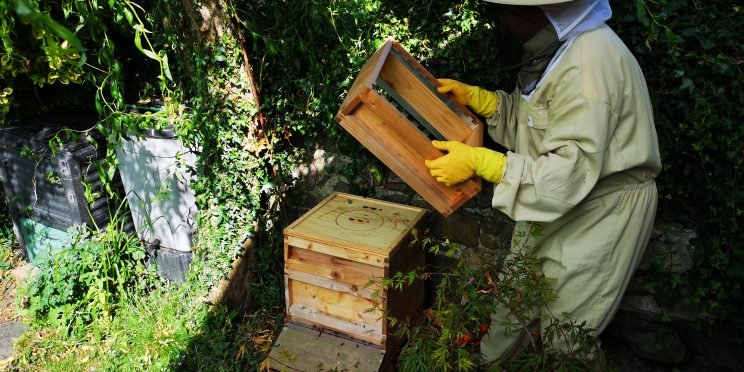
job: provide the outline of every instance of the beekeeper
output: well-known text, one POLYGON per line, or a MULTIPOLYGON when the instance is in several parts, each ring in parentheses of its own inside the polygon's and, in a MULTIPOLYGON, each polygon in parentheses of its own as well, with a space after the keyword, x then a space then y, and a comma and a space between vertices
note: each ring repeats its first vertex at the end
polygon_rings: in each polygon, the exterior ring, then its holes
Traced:
MULTIPOLYGON (((517 88, 512 92, 490 91, 449 79, 440 79, 440 92, 449 93, 487 119, 487 134, 510 151, 503 153, 481 147, 473 147, 454 141, 434 141, 434 146, 446 152, 445 156, 425 162, 432 176, 444 184, 454 185, 476 175, 495 184, 491 205, 516 221, 515 236, 539 227, 541 233, 526 244, 539 260, 543 273, 551 282, 558 298, 549 304, 550 314, 585 324, 596 335, 602 332, 615 314, 622 296, 648 242, 657 207, 657 191, 654 179, 662 168, 649 95, 643 74, 636 60, 620 39, 604 22, 612 16, 608 0, 488 0, 487 8, 497 11, 502 26, 523 45, 523 56, 517 78, 517 88)), ((492 323, 480 346, 486 361, 502 361, 516 352, 525 331, 507 333, 502 325, 505 313, 498 311, 492 315, 492 323)), ((567 350, 567 345, 552 345, 567 350)))

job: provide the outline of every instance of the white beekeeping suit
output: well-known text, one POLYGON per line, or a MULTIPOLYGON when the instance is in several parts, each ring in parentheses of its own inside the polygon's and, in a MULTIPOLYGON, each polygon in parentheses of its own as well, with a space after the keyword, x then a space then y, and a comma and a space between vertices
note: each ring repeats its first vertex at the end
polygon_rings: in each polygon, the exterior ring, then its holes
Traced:
MULTIPOLYGON (((495 183, 492 205, 516 221, 515 237, 538 226, 542 233, 526 242, 527 249, 540 260, 541 269, 556 291, 557 299, 548 305, 550 314, 585 324, 596 335, 602 332, 614 315, 648 241, 656 212, 657 192, 654 180, 661 168, 657 137, 646 82, 637 61, 616 34, 604 22, 612 16, 608 1, 488 1, 501 4, 539 6, 547 19, 555 47, 538 74, 526 74, 512 93, 501 91, 492 92, 443 78, 441 92, 449 92, 487 118, 489 136, 510 150, 505 154, 481 148, 463 148, 458 144, 439 144, 450 153, 426 164, 441 182, 477 175, 495 183), (452 176, 450 172, 458 172, 464 158, 473 172, 452 176)), ((519 344, 520 332, 507 334, 502 324, 509 314, 502 309, 493 314, 490 328, 480 345, 486 361, 499 361, 510 355, 519 344)), ((560 343, 553 347, 568 348, 560 343)))

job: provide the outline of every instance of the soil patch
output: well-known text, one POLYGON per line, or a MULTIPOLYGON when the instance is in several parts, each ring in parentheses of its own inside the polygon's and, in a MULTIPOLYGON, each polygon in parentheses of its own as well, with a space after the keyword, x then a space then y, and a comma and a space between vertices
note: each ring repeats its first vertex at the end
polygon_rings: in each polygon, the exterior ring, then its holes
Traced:
POLYGON ((0 274, 2 279, 0 282, 0 324, 8 323, 17 319, 18 317, 15 310, 15 295, 17 288, 17 282, 13 275, 9 273, 0 274))

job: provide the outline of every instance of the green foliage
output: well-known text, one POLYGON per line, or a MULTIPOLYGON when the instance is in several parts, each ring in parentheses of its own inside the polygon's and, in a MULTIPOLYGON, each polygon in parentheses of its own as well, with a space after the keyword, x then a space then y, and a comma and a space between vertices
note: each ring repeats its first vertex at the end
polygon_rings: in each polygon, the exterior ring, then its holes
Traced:
POLYGON ((65 84, 81 82, 84 74, 82 66, 85 62, 85 48, 75 34, 51 18, 48 11, 40 11, 38 2, 30 0, 14 0, 0 3, 0 38, 2 45, 0 52, 0 85, 3 90, 0 99, 0 123, 4 122, 5 117, 14 103, 14 87, 17 79, 23 77, 30 80, 35 86, 58 83, 65 84))
MULTIPOLYGON (((537 260, 527 252, 528 240, 540 232, 533 229, 516 241, 517 249, 505 259, 502 265, 491 263, 475 268, 460 259, 455 266, 444 267, 438 272, 424 272, 398 273, 390 279, 382 281, 382 285, 393 290, 410 284, 414 279, 437 278, 434 304, 419 317, 413 320, 391 319, 396 335, 408 339, 401 351, 397 367, 402 371, 454 370, 463 371, 475 370, 480 362, 478 344, 489 328, 492 313, 500 309, 510 315, 509 320, 497 321, 498 325, 512 332, 529 331, 533 319, 539 319, 541 310, 547 324, 540 339, 530 336, 530 346, 505 367, 510 370, 587 370, 598 365, 592 359, 592 352, 598 348, 597 340, 583 324, 561 320, 558 314, 549 313, 549 304, 555 296, 548 281, 541 273, 537 260)), ((453 256, 458 255, 459 248, 446 242, 438 244, 427 236, 413 244, 422 244, 431 254, 437 254, 441 251, 453 256)))
MULTIPOLYGON (((143 53, 142 57, 156 60, 160 67, 159 79, 163 90, 168 91, 163 83, 168 75, 167 57, 162 56, 162 51, 156 50, 147 35, 153 31, 147 29, 148 20, 143 18, 144 8, 130 1, 110 1, 100 4, 96 1, 86 2, 70 0, 57 1, 35 0, 14 0, 11 5, 5 2, 0 6, 0 38, 3 42, 1 78, 4 90, 2 99, 0 123, 31 114, 71 106, 79 107, 85 110, 98 110, 99 114, 106 115, 119 110, 124 103, 122 62, 136 61, 131 50, 138 49, 143 53), (116 42, 122 38, 132 40, 134 45, 116 42), (87 54, 95 56, 94 60, 88 61, 87 54)), ((141 86, 142 76, 148 75, 150 70, 146 63, 138 62, 140 71, 135 87, 141 86)))
POLYGON ((193 371, 201 370, 218 371, 255 370, 271 345, 271 338, 277 324, 274 315, 263 311, 247 315, 238 315, 222 306, 210 306, 194 293, 195 288, 188 284, 176 286, 165 283, 151 291, 148 296, 137 296, 122 304, 115 317, 95 319, 86 329, 86 334, 65 336, 63 330, 56 328, 34 328, 27 330, 17 344, 15 360, 10 370, 27 371, 65 371, 85 369, 112 371, 172 371, 176 370, 193 371))
POLYGON ((17 257, 18 253, 15 248, 17 247, 17 242, 13 231, 9 221, 1 217, 0 218, 0 277, 4 277, 4 273, 14 268, 15 264, 18 259, 17 257))
MULTIPOLYGON (((188 283, 177 289, 160 282, 146 294, 139 289, 143 272, 135 259, 145 255, 139 243, 110 229, 104 233, 79 232, 70 247, 46 263, 28 289, 29 314, 34 317, 35 332, 29 335, 16 365, 23 370, 65 370, 81 364, 106 370, 152 370, 191 369, 234 370, 255 367, 270 343, 274 328, 263 329, 265 320, 273 321, 274 313, 261 311, 248 321, 220 307, 211 307, 202 300, 206 292, 224 278, 236 256, 244 253, 243 242, 253 237, 256 224, 270 231, 281 202, 277 196, 287 191, 282 180, 290 167, 287 153, 272 150, 283 134, 257 115, 258 109, 248 71, 246 52, 234 8, 210 8, 200 2, 165 0, 156 2, 45 0, 36 1, 48 17, 74 33, 88 51, 88 61, 80 66, 73 58, 51 72, 44 68, 22 70, 23 55, 17 46, 42 56, 41 43, 21 36, 9 26, 2 29, 0 35, 17 48, 3 52, 20 61, 17 69, 2 77, 7 87, 0 99, 9 114, 1 120, 6 123, 25 114, 71 106, 97 111, 101 120, 93 129, 102 132, 109 143, 107 159, 98 166, 102 179, 110 181, 118 164, 113 149, 122 137, 172 125, 185 143, 199 148, 195 189, 200 210, 188 283), (47 75, 78 72, 75 89, 59 89, 63 82, 47 75), (208 28, 196 28, 204 11, 211 11, 208 28), (62 325, 60 331, 47 325, 62 325), (73 106, 67 98, 77 97, 73 106)), ((282 301, 281 249, 269 235, 247 253, 256 256, 254 292, 256 302, 270 308, 282 301)), ((21 31, 34 30, 35 24, 18 26, 18 13, 4 12, 3 19, 21 31)), ((64 41, 54 34, 44 41, 62 49, 64 41)), ((86 136, 88 132, 67 134, 86 136)))
POLYGON ((744 8, 730 2, 663 1, 656 2, 640 0, 616 5, 616 15, 613 25, 638 58, 644 70, 652 96, 664 167, 664 171, 658 179, 660 194, 660 218, 685 221, 696 229, 698 237, 693 243, 695 247, 695 266, 691 274, 683 276, 660 272, 656 286, 661 298, 674 301, 685 299, 691 304, 704 309, 706 315, 713 320, 724 320, 742 329, 744 321, 740 311, 744 298, 741 285, 744 281, 744 250, 740 242, 744 195, 741 191, 744 131, 740 124, 744 118, 744 112, 740 108, 744 103, 744 75, 741 68, 744 25, 740 20, 744 8))
MULTIPOLYGON (((233 314, 216 312, 220 318, 206 319, 210 311, 200 303, 187 312, 179 301, 192 301, 222 278, 247 237, 257 238, 254 295, 261 306, 274 307, 282 299, 280 230, 286 219, 285 196, 294 189, 290 169, 316 143, 336 144, 355 159, 342 175, 350 180, 382 179, 383 167, 335 123, 334 116, 359 69, 385 37, 394 36, 437 77, 451 77, 492 89, 512 90, 512 76, 499 68, 519 58, 508 38, 482 16, 482 1, 365 0, 323 1, 229 0, 211 19, 233 32, 218 33, 200 19, 201 2, 166 0, 136 3, 131 1, 21 0, 0 3, 0 123, 28 114, 68 106, 98 111, 102 120, 98 128, 110 142, 143 129, 173 124, 185 143, 200 146, 196 188, 200 210, 190 283, 183 293, 164 288, 163 302, 150 296, 121 304, 115 291, 106 307, 91 301, 99 315, 118 306, 119 314, 105 327, 103 318, 87 317, 91 325, 84 329, 113 335, 101 338, 104 347, 93 346, 92 364, 101 367, 124 354, 137 354, 136 361, 109 365, 124 369, 163 369, 188 349, 188 340, 204 326, 227 332, 233 314), (156 327, 137 326, 138 317, 158 325, 155 314, 166 311, 168 320, 184 319, 168 333, 158 333, 156 327), (139 102, 158 109, 136 113, 129 104, 139 102), (108 342, 120 354, 112 357, 103 349, 108 342), (257 81, 251 82, 246 73, 249 66, 257 81), (16 11, 19 3, 32 11, 16 11), (260 91, 261 108, 254 97, 260 91)), ((658 179, 662 198, 660 216, 687 217, 698 229, 695 272, 687 278, 659 272, 659 283, 648 284, 657 292, 703 305, 711 317, 735 319, 744 324, 740 316, 743 250, 738 242, 742 197, 740 190, 742 95, 740 6, 731 3, 678 0, 646 1, 616 3, 611 23, 641 62, 653 97, 665 171, 658 179)), ((412 323, 407 329, 417 342, 406 354, 411 362, 436 349, 439 362, 467 370, 470 353, 452 344, 467 331, 473 333, 487 314, 485 301, 496 296, 472 293, 456 284, 471 281, 488 292, 496 287, 527 302, 510 303, 515 313, 528 308, 541 285, 512 286, 489 268, 493 283, 481 282, 487 275, 462 265, 442 279, 468 295, 467 311, 456 314, 449 302, 437 299, 443 326, 435 339, 412 323), (525 296, 524 288, 537 291, 525 296)), ((524 365, 559 368, 551 364, 557 360, 538 347, 524 365)), ((103 175, 112 174, 117 162, 112 151, 100 170, 103 175)), ((213 352, 225 356, 239 341, 232 339, 213 352)), ((46 336, 34 350, 61 347, 46 336)), ((555 323, 555 330, 580 329, 582 325, 555 323)), ((93 251, 106 245, 94 240, 81 244, 93 251)), ((65 344, 70 359, 82 349, 65 344)), ((412 278, 408 274, 393 278, 400 286, 412 278)), ((199 354, 194 350, 192 365, 195 369, 209 367, 195 362, 199 354)), ((227 362, 224 369, 253 365, 227 362)), ((31 350, 26 361, 39 362, 31 350)), ((525 267, 527 280, 535 273, 525 267)), ((220 332, 204 332, 216 338, 220 332)))
MULTIPOLYGON (((51 39, 52 33, 65 42, 72 47, 62 49, 69 49, 68 53, 61 54, 72 54, 70 57, 74 59, 79 58, 80 60, 79 65, 85 64, 86 58, 86 49, 75 35, 69 30, 55 21, 47 14, 41 12, 38 8, 38 4, 35 4, 28 0, 11 0, 15 7, 15 12, 23 22, 32 24, 35 30, 48 33, 43 37, 50 38, 44 43, 54 45, 58 44, 58 40, 51 39)), ((47 52, 47 55, 51 54, 47 52)))
POLYGON ((140 294, 152 283, 152 274, 147 271, 142 263, 146 253, 135 238, 127 237, 115 219, 105 231, 93 231, 87 228, 74 226, 68 229, 68 239, 63 248, 38 264, 39 272, 32 276, 24 294, 28 300, 28 315, 35 321, 64 329, 70 332, 82 332, 85 325, 98 318, 108 318, 112 316, 121 302, 130 300, 133 295, 140 294))
POLYGON ((438 76, 459 78, 486 86, 492 86, 501 76, 487 56, 501 56, 498 44, 485 41, 498 36, 492 25, 484 22, 478 17, 481 1, 467 1, 463 3, 407 1, 393 2, 355 0, 351 1, 302 1, 286 7, 282 1, 260 1, 236 7, 253 39, 254 59, 261 62, 257 69, 263 106, 274 127, 286 135, 295 135, 290 139, 295 146, 305 143, 332 141, 341 137, 342 144, 356 151, 360 148, 335 122, 334 117, 357 72, 385 38, 392 36, 397 38, 407 50, 438 76))
MULTIPOLYGON (((235 256, 240 253, 242 242, 252 234, 253 224, 260 209, 261 193, 269 194, 271 181, 265 170, 267 166, 281 167, 281 155, 273 159, 271 133, 261 133, 254 118, 258 110, 248 77, 241 42, 233 32, 216 33, 212 38, 192 27, 202 16, 196 2, 184 13, 181 2, 165 0, 151 3, 127 1, 78 1, 23 0, 33 11, 4 8, 1 36, 5 44, 5 57, 14 63, 2 77, 9 86, 1 98, 11 118, 70 104, 65 97, 81 97, 77 103, 87 110, 96 110, 101 120, 93 129, 104 134, 108 143, 106 160, 98 164, 105 187, 111 181, 118 164, 114 150, 122 137, 136 135, 147 129, 162 129, 171 124, 186 144, 203 150, 198 156, 196 193, 198 204, 202 212, 198 220, 202 227, 195 249, 198 280, 207 287, 213 285, 223 276, 235 256), (96 60, 85 62, 76 60, 74 55, 51 67, 27 68, 28 51, 43 56, 51 47, 81 51, 86 48, 96 60), (69 82, 50 78, 74 73, 77 88, 64 90, 40 90, 69 82), (25 36, 33 33, 44 34, 43 41, 25 36), (25 99, 25 95, 39 96, 43 101, 25 99), (40 107, 29 109, 23 106, 29 102, 40 107), (28 25, 19 25, 18 19, 30 20, 28 25)), ((228 30, 234 26, 231 13, 215 14, 210 22, 219 23, 218 28, 228 30)))

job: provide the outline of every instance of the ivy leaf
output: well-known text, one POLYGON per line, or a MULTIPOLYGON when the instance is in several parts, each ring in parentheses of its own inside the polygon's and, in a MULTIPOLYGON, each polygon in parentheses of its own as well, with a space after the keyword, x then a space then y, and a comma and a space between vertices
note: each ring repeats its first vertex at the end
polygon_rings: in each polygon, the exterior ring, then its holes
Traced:
POLYGON ((379 168, 372 166, 370 170, 374 178, 377 183, 381 183, 383 178, 382 172, 379 168))
POLYGON ((96 94, 95 97, 95 107, 98 114, 102 116, 104 112, 103 105, 101 99, 100 94, 96 94))

